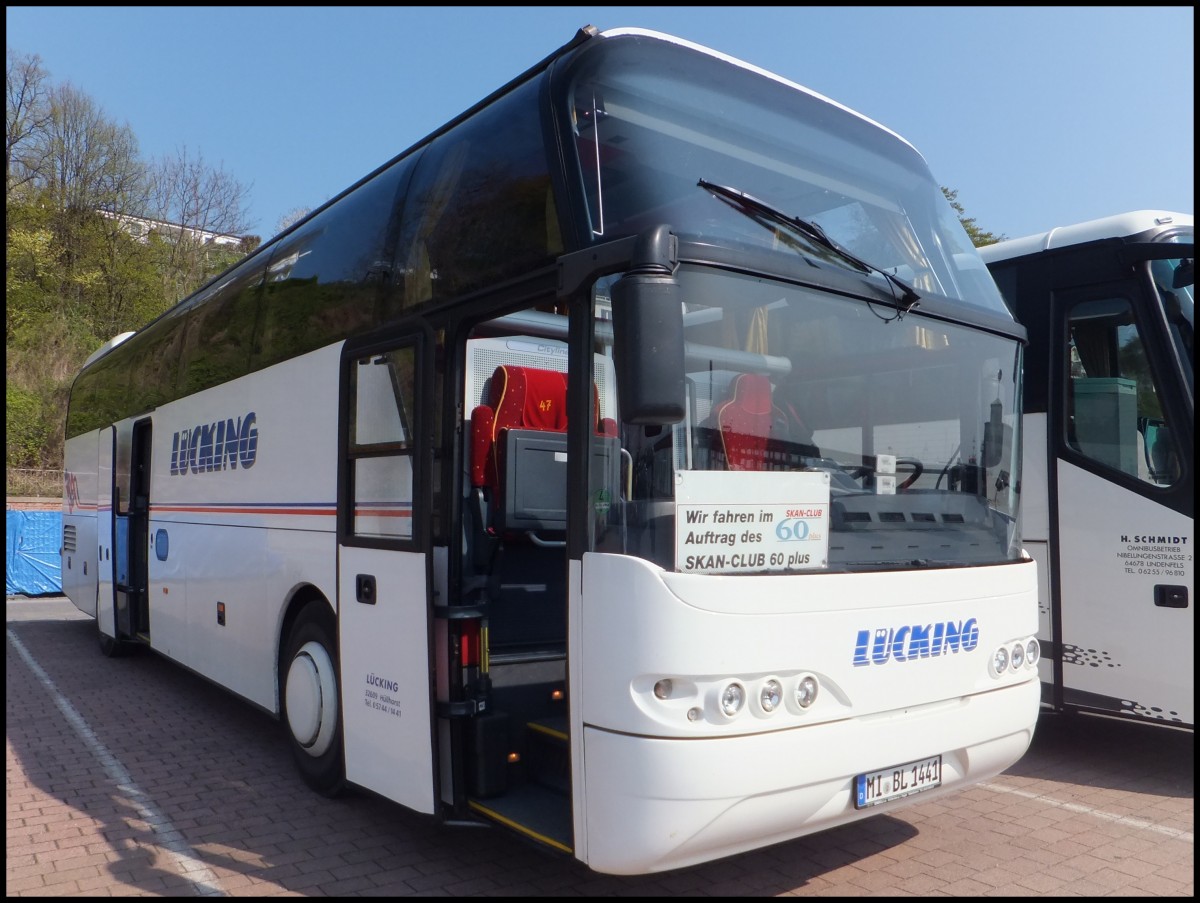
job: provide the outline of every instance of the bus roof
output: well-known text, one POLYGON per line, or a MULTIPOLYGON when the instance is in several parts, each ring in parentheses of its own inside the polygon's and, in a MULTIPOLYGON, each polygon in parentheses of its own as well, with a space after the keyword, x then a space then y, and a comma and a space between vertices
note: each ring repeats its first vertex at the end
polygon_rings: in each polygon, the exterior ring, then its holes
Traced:
POLYGON ((1065 247, 1108 238, 1132 237, 1151 231, 1164 231, 1185 228, 1189 230, 1194 227, 1194 215, 1156 210, 1139 210, 1096 219, 1076 224, 1054 228, 1049 231, 1002 241, 978 249, 985 262, 990 263, 1061 247, 1065 247))

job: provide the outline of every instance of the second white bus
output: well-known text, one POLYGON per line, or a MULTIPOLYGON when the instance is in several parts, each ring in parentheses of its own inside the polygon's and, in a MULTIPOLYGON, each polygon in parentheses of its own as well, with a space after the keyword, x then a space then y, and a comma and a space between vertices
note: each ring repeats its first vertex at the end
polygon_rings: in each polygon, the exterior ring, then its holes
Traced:
POLYGON ((1025 363, 1023 543, 1039 563, 1041 666, 1044 706, 1060 712, 1087 712, 1188 729, 1194 728, 1194 400, 1194 217, 1177 212, 1140 210, 1066 226, 980 248, 981 254, 1031 339, 1025 363))

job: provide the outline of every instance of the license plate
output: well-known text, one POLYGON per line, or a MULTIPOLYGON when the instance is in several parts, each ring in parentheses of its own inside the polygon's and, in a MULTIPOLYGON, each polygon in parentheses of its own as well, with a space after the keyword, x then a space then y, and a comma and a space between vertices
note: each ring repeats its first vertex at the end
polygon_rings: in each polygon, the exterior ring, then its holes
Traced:
POLYGON ((856 776, 856 791, 855 808, 862 809, 881 804, 888 801, 939 786, 942 780, 942 756, 939 755, 856 776))

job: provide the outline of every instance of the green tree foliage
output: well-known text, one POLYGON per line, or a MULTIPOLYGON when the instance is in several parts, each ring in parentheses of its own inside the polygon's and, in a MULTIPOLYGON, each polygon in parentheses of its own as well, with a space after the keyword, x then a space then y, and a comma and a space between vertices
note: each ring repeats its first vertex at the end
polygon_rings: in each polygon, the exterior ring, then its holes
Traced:
POLYGON ((53 84, 39 57, 7 50, 6 131, 6 462, 8 469, 61 469, 66 404, 72 379, 92 352, 118 333, 139 329, 258 245, 258 238, 248 235, 239 246, 220 246, 203 239, 210 234, 244 234, 246 190, 231 175, 208 166, 199 155, 184 153, 149 164, 140 158, 136 139, 129 127, 114 122, 83 92, 73 86, 53 84))
POLYGON ((999 235, 983 230, 977 226, 975 218, 965 216, 965 210, 957 199, 958 189, 949 189, 942 185, 941 190, 955 212, 975 247, 982 247, 1006 239, 1004 234, 999 235))
POLYGON ((43 407, 43 398, 32 392, 10 384, 6 385, 6 461, 8 467, 41 469, 42 450, 51 438, 48 434, 50 425, 43 407))

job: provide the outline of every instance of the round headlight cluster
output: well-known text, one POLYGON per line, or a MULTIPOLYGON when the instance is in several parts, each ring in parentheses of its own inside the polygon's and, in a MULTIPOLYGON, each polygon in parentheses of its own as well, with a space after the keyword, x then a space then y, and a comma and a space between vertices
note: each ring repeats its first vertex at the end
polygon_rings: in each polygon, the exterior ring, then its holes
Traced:
POLYGON ((1040 657, 1040 646, 1037 639, 1031 637, 1002 645, 994 650, 990 663, 990 670, 993 676, 998 677, 1007 673, 1012 673, 1035 667, 1040 657))
POLYGON ((779 712, 802 715, 812 707, 819 695, 820 685, 816 675, 808 671, 791 674, 763 675, 754 679, 728 678, 699 683, 686 677, 659 677, 642 686, 640 692, 645 693, 652 707, 665 706, 658 715, 671 719, 682 715, 690 722, 729 723, 748 711, 757 719, 781 717, 779 712))
POLYGON ((772 676, 750 683, 737 680, 730 680, 719 687, 714 700, 721 719, 732 719, 748 708, 759 717, 771 716, 782 710, 789 709, 794 713, 802 712, 812 706, 818 696, 819 684, 815 675, 804 673, 793 680, 772 676))

